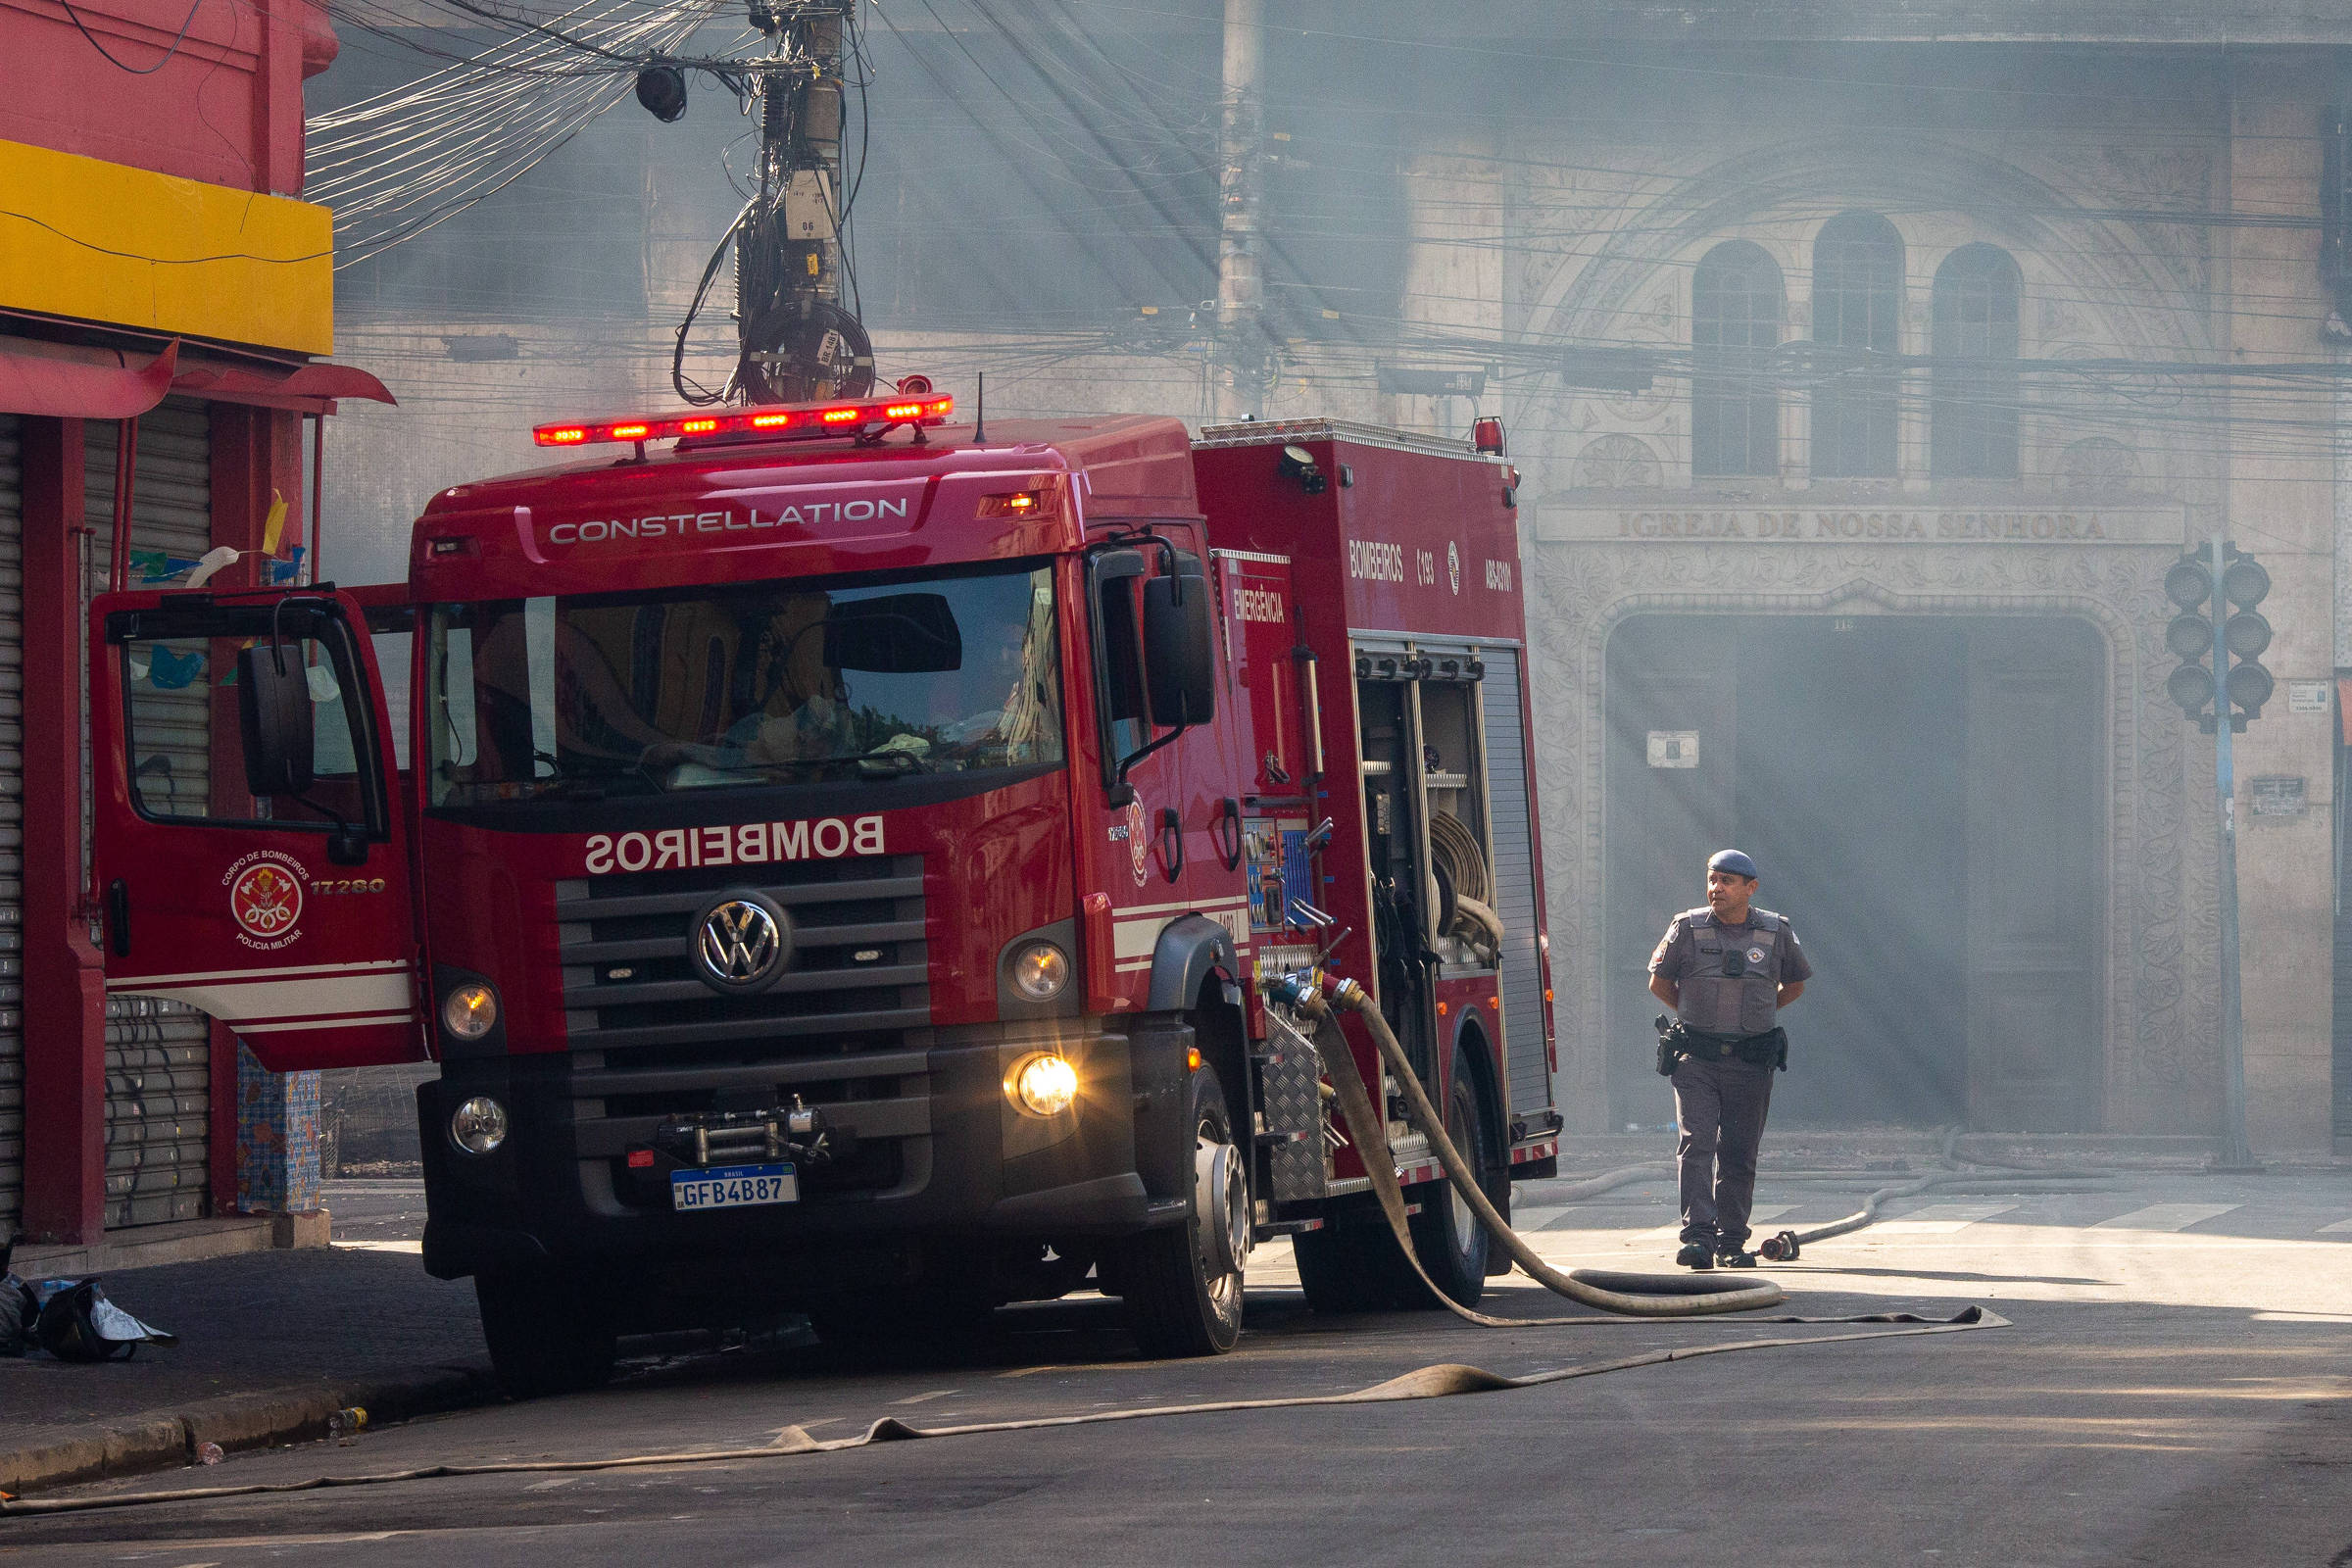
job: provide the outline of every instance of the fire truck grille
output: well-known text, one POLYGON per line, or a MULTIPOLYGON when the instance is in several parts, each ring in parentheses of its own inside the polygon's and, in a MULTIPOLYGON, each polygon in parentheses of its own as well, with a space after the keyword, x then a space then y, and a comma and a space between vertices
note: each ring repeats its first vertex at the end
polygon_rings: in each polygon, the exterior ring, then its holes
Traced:
POLYGON ((557 905, 567 1026, 573 1048, 674 1068, 714 1051, 738 1062, 746 1046, 770 1058, 898 1049, 906 1032, 931 1022, 920 858, 899 857, 663 873, 627 874, 560 883, 557 905), (697 978, 693 962, 697 916, 724 892, 750 888, 786 909, 793 927, 792 961, 778 981, 753 996, 723 996, 697 978))

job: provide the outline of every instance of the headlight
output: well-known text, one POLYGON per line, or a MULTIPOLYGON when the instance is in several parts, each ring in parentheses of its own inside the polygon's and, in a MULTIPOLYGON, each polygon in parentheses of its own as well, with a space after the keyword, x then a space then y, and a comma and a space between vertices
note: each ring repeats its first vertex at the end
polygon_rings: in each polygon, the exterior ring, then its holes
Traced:
POLYGON ((1035 1054, 1024 1059, 1016 1069, 1006 1088, 1017 1105, 1028 1113, 1041 1117, 1056 1116, 1069 1109, 1074 1102, 1078 1085, 1074 1066, 1065 1058, 1056 1054, 1035 1054))
POLYGON ((508 1112, 501 1102, 491 1097, 477 1096, 465 1101, 452 1115, 450 1130, 453 1143, 462 1151, 476 1155, 490 1154, 504 1143, 509 1129, 508 1112))
POLYGON ((495 992, 488 986, 476 983, 458 986, 445 997, 441 1011, 443 1026, 453 1037, 467 1041, 477 1041, 487 1035, 497 1022, 499 1009, 495 992))
POLYGON ((1047 1003, 1059 996, 1067 985, 1070 969, 1069 959, 1060 948, 1049 942, 1035 942, 1021 949, 1011 959, 1009 971, 1013 987, 1023 999, 1035 1003, 1047 1003))

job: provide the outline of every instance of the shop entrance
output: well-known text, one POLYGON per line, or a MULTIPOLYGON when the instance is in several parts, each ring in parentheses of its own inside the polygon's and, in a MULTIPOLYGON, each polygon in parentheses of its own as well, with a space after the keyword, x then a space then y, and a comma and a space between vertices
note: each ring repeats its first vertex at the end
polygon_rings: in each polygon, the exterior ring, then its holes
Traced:
POLYGON ((1609 1079, 1615 1125, 1671 1121, 1671 1094, 1654 1073, 1646 960, 1672 913, 1703 903, 1704 857, 1718 847, 1746 849, 1764 871, 1759 904, 1789 915, 1817 975, 1789 1015, 1791 1068, 1775 1089, 1776 1125, 1961 1124, 1981 1130, 2092 1131, 2100 1120, 2104 673, 2100 640, 2088 622, 2055 617, 1649 615, 1622 622, 1606 645, 1608 746, 1604 826, 1607 874, 1609 1079))

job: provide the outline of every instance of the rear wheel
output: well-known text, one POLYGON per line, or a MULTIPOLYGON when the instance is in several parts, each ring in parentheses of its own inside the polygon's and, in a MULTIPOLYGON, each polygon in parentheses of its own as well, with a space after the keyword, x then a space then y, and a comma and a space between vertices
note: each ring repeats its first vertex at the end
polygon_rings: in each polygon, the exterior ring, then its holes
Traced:
POLYGON ((1195 1134, 1194 1205, 1187 1223, 1136 1235, 1118 1247, 1117 1282, 1131 1330, 1147 1355, 1165 1358, 1223 1353, 1237 1344, 1243 1316, 1244 1266, 1253 1232, 1246 1151, 1234 1142, 1230 1116, 1214 1070, 1204 1064, 1190 1075, 1190 1118, 1195 1134))
POLYGON ((476 1276, 475 1287, 481 1321, 497 1381, 508 1396, 521 1399, 584 1391, 605 1385, 612 1371, 617 1337, 611 1318, 585 1281, 558 1267, 476 1276))
MULTIPOLYGON (((1422 1210, 1409 1220, 1415 1250, 1427 1274, 1443 1294, 1461 1305, 1474 1305, 1482 1298, 1491 1238, 1469 1202, 1448 1178, 1413 1190, 1422 1210)), ((1495 1185, 1486 1107, 1464 1051, 1457 1044, 1452 1055, 1445 1108, 1446 1135, 1474 1170, 1480 1191, 1491 1194, 1495 1185)), ((1409 1291, 1416 1304, 1434 1308, 1439 1304, 1416 1278, 1409 1291)))

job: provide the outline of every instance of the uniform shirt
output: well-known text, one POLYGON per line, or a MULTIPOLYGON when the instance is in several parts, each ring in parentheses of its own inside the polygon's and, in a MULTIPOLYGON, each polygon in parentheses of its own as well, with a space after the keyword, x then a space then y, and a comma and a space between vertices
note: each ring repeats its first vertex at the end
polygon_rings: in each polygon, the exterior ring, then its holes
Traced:
MULTIPOLYGON (((1650 972, 1679 985, 1693 967, 1695 949, 1694 931, 1701 925, 1710 925, 1723 932, 1728 947, 1745 944, 1752 928, 1747 921, 1735 926, 1723 922, 1708 908, 1676 915, 1657 948, 1649 964, 1650 972)), ((1808 980, 1813 972, 1799 945, 1791 922, 1783 914, 1776 984, 1787 984, 1808 980)))
POLYGON ((1683 988, 1675 1011, 1685 1025, 1715 1034, 1763 1034, 1770 1031, 1778 1014, 1774 987, 1808 978, 1814 970, 1797 942, 1797 931, 1782 913, 1775 932, 1757 931, 1749 920, 1729 927, 1709 909, 1685 909, 1668 926, 1647 967, 1683 988), (1725 978, 1698 949, 1701 931, 1707 932, 1707 950, 1747 950, 1756 965, 1765 960, 1760 944, 1778 951, 1778 974, 1751 967, 1744 978, 1725 978))

